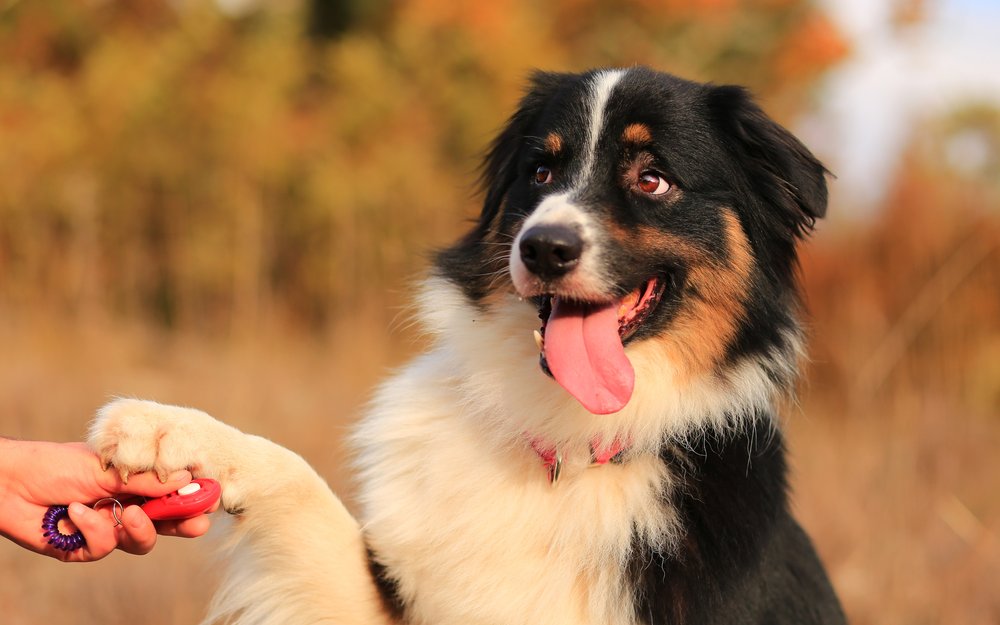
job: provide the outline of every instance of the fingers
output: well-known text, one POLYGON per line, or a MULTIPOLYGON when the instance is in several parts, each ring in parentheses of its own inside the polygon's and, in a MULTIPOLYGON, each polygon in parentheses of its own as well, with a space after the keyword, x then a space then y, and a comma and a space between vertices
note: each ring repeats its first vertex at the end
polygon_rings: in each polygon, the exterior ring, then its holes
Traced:
POLYGON ((122 524, 118 548, 125 552, 137 555, 142 555, 151 551, 155 545, 157 537, 157 530, 152 522, 139 506, 132 505, 125 508, 122 514, 122 524))
POLYGON ((154 525, 138 506, 128 506, 120 514, 121 525, 117 525, 113 518, 109 518, 108 514, 94 510, 80 503, 74 503, 69 506, 69 516, 74 525, 82 532, 86 541, 86 546, 82 551, 80 559, 88 561, 98 560, 108 555, 116 548, 129 553, 140 555, 150 552, 155 546, 157 535, 154 525))
POLYGON ((121 525, 116 525, 114 519, 107 510, 98 511, 79 503, 69 505, 69 520, 82 532, 87 543, 82 550, 70 552, 53 552, 55 558, 73 561, 94 561, 104 558, 116 549, 137 555, 149 553, 155 546, 158 534, 189 538, 201 537, 210 529, 211 519, 206 513, 186 520, 160 522, 155 525, 137 505, 127 506, 120 514, 121 525))
POLYGON ((193 518, 176 521, 166 521, 157 523, 157 530, 160 535, 181 537, 188 538, 195 538, 203 535, 210 529, 211 523, 211 517, 206 514, 203 514, 193 518))
POLYGON ((178 521, 168 521, 154 524, 142 510, 139 506, 132 505, 125 508, 122 514, 122 526, 118 529, 117 548, 131 554, 142 555, 150 552, 155 546, 158 534, 190 538, 198 537, 206 533, 211 525, 211 519, 206 515, 178 521))

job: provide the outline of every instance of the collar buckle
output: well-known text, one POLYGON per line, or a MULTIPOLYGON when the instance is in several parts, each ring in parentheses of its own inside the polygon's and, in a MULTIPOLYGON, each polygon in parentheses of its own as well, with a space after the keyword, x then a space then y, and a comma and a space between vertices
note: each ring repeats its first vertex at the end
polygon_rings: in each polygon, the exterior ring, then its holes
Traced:
POLYGON ((563 457, 560 451, 556 450, 551 461, 546 461, 545 464, 550 485, 555 486, 561 475, 563 464, 563 457))
MULTIPOLYGON (((596 467, 608 464, 621 464, 624 456, 629 447, 628 443, 616 437, 609 446, 603 445, 600 437, 596 437, 591 441, 590 448, 591 463, 588 467, 596 467)), ((555 486, 561 476, 563 467, 563 455, 557 446, 552 446, 537 438, 529 438, 530 446, 542 461, 543 466, 545 467, 550 485, 555 486)))

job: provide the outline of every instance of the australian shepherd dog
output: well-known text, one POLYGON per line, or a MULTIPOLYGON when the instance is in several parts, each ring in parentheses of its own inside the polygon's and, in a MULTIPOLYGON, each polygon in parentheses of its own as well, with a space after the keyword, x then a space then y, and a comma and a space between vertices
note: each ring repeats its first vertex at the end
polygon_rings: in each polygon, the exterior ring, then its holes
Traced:
POLYGON ((783 438, 776 406, 793 389, 803 349, 795 247, 827 209, 826 169, 798 140, 764 114, 743 88, 695 83, 640 67, 573 74, 539 73, 485 158, 483 212, 466 236, 439 254, 415 297, 431 348, 382 384, 357 429, 358 522, 300 457, 268 441, 238 431, 196 410, 121 399, 100 410, 89 440, 104 460, 127 472, 184 468, 222 482, 229 529, 229 569, 206 620, 240 624, 385 623, 432 625, 843 624, 844 615, 810 540, 790 514, 783 438))

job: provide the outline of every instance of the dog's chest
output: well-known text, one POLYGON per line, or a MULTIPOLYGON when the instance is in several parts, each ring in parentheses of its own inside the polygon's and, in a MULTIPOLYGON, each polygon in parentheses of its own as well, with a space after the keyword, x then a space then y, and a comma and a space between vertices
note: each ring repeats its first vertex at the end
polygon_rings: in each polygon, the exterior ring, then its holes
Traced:
POLYGON ((407 605, 411 623, 519 623, 531 622, 625 624, 634 622, 633 591, 625 571, 634 546, 668 541, 675 521, 662 504, 662 494, 666 478, 662 464, 652 457, 634 458, 623 464, 586 468, 589 460, 569 453, 560 482, 551 486, 542 462, 525 441, 506 446, 484 439, 482 426, 459 416, 457 399, 446 389, 419 384, 407 385, 404 378, 401 387, 382 397, 363 429, 363 485, 364 523, 368 541, 397 583, 399 593, 407 605), (405 406, 391 399, 406 396, 405 406))

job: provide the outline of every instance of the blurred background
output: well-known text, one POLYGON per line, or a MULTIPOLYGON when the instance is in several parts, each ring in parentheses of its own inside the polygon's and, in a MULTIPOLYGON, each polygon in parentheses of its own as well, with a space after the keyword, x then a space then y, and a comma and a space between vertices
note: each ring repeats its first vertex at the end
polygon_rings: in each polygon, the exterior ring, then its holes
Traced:
MULTIPOLYGON (((562 70, 640 63, 699 80, 748 85, 772 115, 796 131, 834 171, 830 213, 802 252, 803 277, 810 314, 810 361, 798 400, 787 413, 797 514, 814 537, 853 624, 977 624, 1000 623, 1000 251, 1000 7, 991 0, 630 0, 498 0, 462 3, 446 0, 0 0, 0 434, 27 439, 80 440, 93 411, 115 394, 196 406, 304 454, 350 502, 343 441, 375 381, 421 347, 405 310, 430 250, 453 241, 477 212, 476 167, 487 143, 512 111, 531 68, 562 70)), ((0 542, 0 623, 190 624, 198 621, 216 580, 207 541, 164 540, 143 559, 119 553, 93 565, 63 565, 0 542)))

